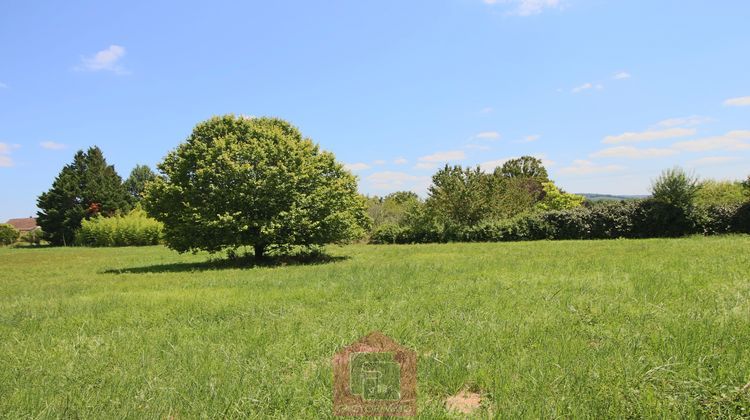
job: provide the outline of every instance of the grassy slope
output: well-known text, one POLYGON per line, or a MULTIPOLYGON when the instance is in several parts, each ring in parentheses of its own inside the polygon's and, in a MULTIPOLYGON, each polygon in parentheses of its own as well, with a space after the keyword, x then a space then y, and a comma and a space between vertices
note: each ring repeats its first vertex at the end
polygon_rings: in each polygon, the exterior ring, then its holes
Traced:
POLYGON ((330 249, 333 254, 352 258, 328 264, 244 269, 210 269, 197 263, 207 256, 180 256, 162 247, 106 249, 0 249, 0 417, 195 417, 199 416, 312 417, 331 413, 331 356, 338 349, 372 330, 380 330, 419 352, 419 410, 425 417, 445 416, 442 399, 466 386, 484 392, 486 413, 516 416, 693 416, 701 410, 712 415, 749 413, 750 396, 737 390, 750 380, 750 236, 669 240, 594 241, 396 246, 354 246, 330 249))

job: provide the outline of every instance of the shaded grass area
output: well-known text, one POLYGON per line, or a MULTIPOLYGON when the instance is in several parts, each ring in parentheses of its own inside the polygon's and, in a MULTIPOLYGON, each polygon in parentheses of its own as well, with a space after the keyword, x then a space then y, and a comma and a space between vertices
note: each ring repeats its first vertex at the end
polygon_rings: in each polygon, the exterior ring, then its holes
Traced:
POLYGON ((0 417, 74 417, 93 418, 192 417, 312 418, 331 417, 332 355, 339 349, 375 329, 418 351, 418 407, 424 418, 450 417, 443 405, 445 398, 467 387, 484 395, 480 416, 525 417, 746 417, 750 411, 750 393, 741 389, 750 379, 750 236, 673 239, 330 247, 328 261, 250 265, 210 260, 207 255, 179 255, 161 247, 102 249, 0 249, 0 417))

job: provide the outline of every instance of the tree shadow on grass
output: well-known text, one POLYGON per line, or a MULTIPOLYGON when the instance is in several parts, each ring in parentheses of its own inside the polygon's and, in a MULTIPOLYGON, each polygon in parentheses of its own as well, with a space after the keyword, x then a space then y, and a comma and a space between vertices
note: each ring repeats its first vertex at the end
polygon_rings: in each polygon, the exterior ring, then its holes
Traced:
POLYGON ((215 270, 236 269, 250 269, 258 267, 277 267, 307 265, 317 265, 334 263, 347 260, 351 257, 345 256, 332 256, 325 254, 319 254, 315 255, 295 256, 276 256, 259 259, 249 256, 239 258, 217 259, 211 259, 206 261, 163 264, 135 267, 103 270, 103 274, 129 274, 162 273, 194 272, 215 270))

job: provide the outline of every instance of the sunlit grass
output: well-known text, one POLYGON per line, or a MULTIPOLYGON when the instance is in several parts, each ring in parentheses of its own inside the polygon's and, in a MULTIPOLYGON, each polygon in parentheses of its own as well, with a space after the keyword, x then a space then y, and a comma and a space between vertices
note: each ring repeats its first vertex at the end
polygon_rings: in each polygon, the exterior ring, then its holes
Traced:
POLYGON ((506 417, 677 417, 750 415, 750 392, 740 390, 750 379, 750 236, 685 239, 367 246, 329 247, 333 259, 325 264, 240 267, 224 264, 205 264, 207 255, 179 255, 161 247, 98 249, 0 249, 0 417, 164 418, 225 417, 331 417, 332 355, 343 346, 376 329, 418 352, 418 405, 421 416, 445 417, 444 398, 466 387, 483 394, 482 414, 506 417))

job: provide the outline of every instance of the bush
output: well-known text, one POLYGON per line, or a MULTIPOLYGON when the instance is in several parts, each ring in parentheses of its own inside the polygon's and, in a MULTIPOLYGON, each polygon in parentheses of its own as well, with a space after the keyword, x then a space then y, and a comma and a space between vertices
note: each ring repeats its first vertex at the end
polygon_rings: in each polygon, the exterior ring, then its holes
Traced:
POLYGON ((370 238, 370 242, 376 244, 390 244, 403 243, 404 238, 405 228, 395 224, 389 223, 381 225, 375 229, 370 238))
POLYGON ((734 231, 734 218, 741 206, 737 205, 710 205, 697 207, 692 215, 693 222, 696 233, 707 235, 712 235, 730 233, 734 231))
POLYGON ((82 226, 76 233, 76 244, 84 246, 136 246, 155 245, 161 242, 163 231, 163 225, 159 222, 148 217, 143 209, 137 208, 124 216, 116 216, 107 218, 99 216, 82 222, 82 226))
POLYGON ((750 234, 750 201, 738 208, 732 218, 732 225, 733 231, 740 233, 746 233, 750 234))
POLYGON ((25 242, 31 245, 40 245, 44 235, 43 231, 38 228, 33 230, 28 231, 21 235, 20 241, 25 242))
POLYGON ((9 245, 14 243, 18 240, 19 236, 19 231, 12 226, 8 224, 0 224, 0 245, 9 245))

